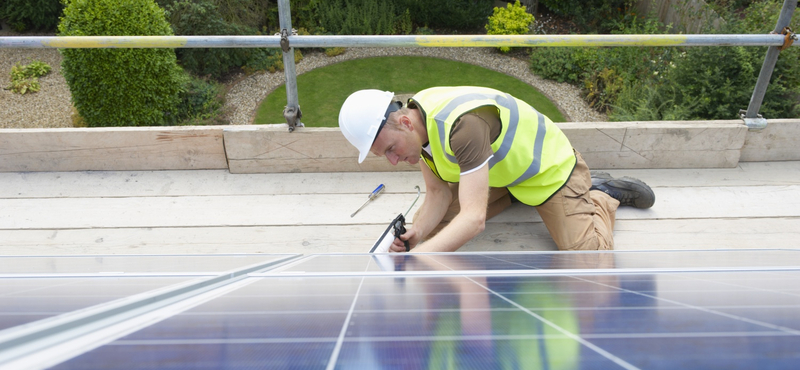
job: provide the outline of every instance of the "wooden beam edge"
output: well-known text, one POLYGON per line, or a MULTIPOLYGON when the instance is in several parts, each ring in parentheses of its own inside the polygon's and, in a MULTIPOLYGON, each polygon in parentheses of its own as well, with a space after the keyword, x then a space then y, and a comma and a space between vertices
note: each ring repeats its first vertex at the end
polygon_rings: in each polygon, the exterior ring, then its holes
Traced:
MULTIPOLYGON (((227 169, 233 173, 338 172, 405 171, 416 170, 416 166, 391 166, 382 158, 369 157, 363 164, 357 164, 357 151, 346 143, 338 128, 299 128, 290 134, 285 124, 270 125, 89 128, 32 129, 0 129, 0 172, 45 172, 111 170, 164 170, 227 169), (274 146, 271 150, 264 150, 264 142, 274 146)), ((558 123, 579 151, 598 168, 696 168, 736 166, 740 161, 800 160, 800 119, 769 120, 766 130, 748 131, 741 120, 711 121, 600 122, 578 122, 558 123), (625 157, 633 157, 647 152, 646 160, 625 161, 625 157), (630 147, 637 142, 641 147, 630 147)))

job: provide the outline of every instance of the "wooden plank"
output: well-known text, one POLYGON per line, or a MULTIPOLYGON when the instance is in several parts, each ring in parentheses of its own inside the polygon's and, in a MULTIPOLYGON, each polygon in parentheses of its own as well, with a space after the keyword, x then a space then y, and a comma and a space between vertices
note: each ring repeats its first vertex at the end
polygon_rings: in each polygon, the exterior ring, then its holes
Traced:
POLYGON ((420 171, 410 172, 360 172, 338 173, 286 173, 232 174, 225 170, 192 170, 188 171, 101 171, 79 172, 14 172, 0 173, 0 198, 36 198, 115 197, 162 196, 241 195, 273 195, 318 193, 323 194, 353 194, 365 197, 380 184, 385 184, 384 194, 399 193, 417 194, 413 186, 419 186, 424 193, 425 187, 420 171))
POLYGON ((747 130, 740 120, 734 121, 703 121, 693 122, 673 121, 651 122, 616 122, 562 123, 558 124, 576 149, 580 151, 591 168, 699 168, 735 167, 738 162, 739 151, 743 144, 747 130))
POLYGON ((775 119, 769 120, 765 129, 757 131, 748 131, 742 150, 741 161, 795 161, 800 160, 800 119, 775 119))
MULTIPOLYGON (((620 220, 616 223, 614 232, 615 250, 716 249, 783 248, 800 249, 800 217, 785 218, 725 219, 721 218, 660 220, 636 220, 628 219, 620 220)), ((461 248, 460 251, 510 251, 553 250, 557 249, 544 225, 540 222, 529 222, 525 223, 489 223, 485 231, 461 248)))
POLYGON ((110 228, 11 230, 0 230, 0 255, 109 254, 160 254, 183 253, 283 253, 288 250, 292 253, 366 253, 389 224, 386 225, 351 225, 305 226, 201 227, 110 228))
MULTIPOLYGON (((616 122, 562 123, 558 124, 593 168, 687 168, 736 167, 747 129, 740 120, 731 121, 663 122, 616 122)), ((363 164, 356 164, 357 152, 346 140, 337 128, 302 128, 290 133, 283 124, 262 126, 239 126, 227 128, 224 132, 226 149, 231 172, 236 173, 281 172, 318 172, 391 171, 414 171, 417 167, 404 164, 392 167, 385 159, 368 156, 363 164)))
MULTIPOLYGON (((656 188, 656 203, 652 208, 644 210, 628 207, 621 207, 617 210, 616 219, 648 219, 652 220, 665 219, 709 218, 780 217, 800 217, 800 185, 790 185, 788 186, 765 186, 743 187, 739 186, 723 187, 698 187, 656 188)), ((520 204, 515 204, 504 212, 488 221, 490 223, 526 222, 538 222, 540 218, 533 208, 520 204)))
POLYGON ((23 129, 0 129, 0 172, 15 171, 71 171, 94 170, 154 170, 177 169, 218 169, 227 168, 221 127, 202 126, 198 127, 140 127, 100 128, 23 129))
MULTIPOLYGON (((362 253, 371 246, 387 226, 381 225, 326 225, 322 226, 182 227, 168 227, 146 228, 0 230, 0 255, 106 254, 232 253, 362 253)), ((800 249, 800 217, 786 218, 643 220, 619 220, 616 225, 615 236, 616 250, 712 249, 781 248, 800 249)), ((488 223, 486 230, 460 249, 460 252, 556 250, 555 246, 542 222, 488 223)))
POLYGON ((787 161, 785 162, 740 162, 736 168, 672 169, 616 169, 607 171, 615 177, 629 176, 643 180, 653 188, 682 186, 691 187, 747 186, 772 185, 800 185, 800 161, 787 161))
MULTIPOLYGON (((93 198, 54 198, 0 199, 0 229, 75 228, 109 228, 174 226, 181 227, 212 226, 263 226, 383 224, 387 225, 400 213, 406 212, 416 197, 416 193, 410 194, 383 194, 351 219, 350 215, 367 199, 366 194, 333 196, 329 194, 210 196, 154 197, 93 198)), ((422 204, 418 201, 412 213, 422 204)))
MULTIPOLYGON (((101 171, 79 172, 12 172, 0 173, 0 198, 77 197, 112 197, 210 195, 270 195, 315 193, 326 194, 354 194, 363 196, 369 193, 379 184, 386 184, 385 193, 415 193, 414 186, 419 185, 424 195, 425 187, 420 172, 352 172, 334 173, 232 174, 225 170, 179 170, 175 171, 101 171)), ((615 177, 630 176, 641 179, 654 188, 682 186, 692 187, 778 185, 800 185, 800 161, 780 162, 742 162, 735 168, 695 169, 613 169, 608 171, 615 177)))
POLYGON ((231 127, 224 130, 225 145, 231 173, 248 173, 323 172, 392 171, 417 171, 418 167, 403 163, 393 166, 385 159, 369 155, 362 164, 358 164, 358 151, 348 143, 338 128, 301 128, 289 133, 285 125, 265 125, 263 126, 241 126, 231 127))
MULTIPOLYGON (((151 197, 95 198, 64 198, 0 199, 0 229, 100 228, 149 227, 265 226, 387 224, 398 214, 405 212, 416 197, 416 193, 384 194, 352 218, 348 216, 366 200, 364 195, 345 194, 334 196, 322 194, 151 197)), ((617 211, 617 219, 743 218, 748 217, 800 217, 800 185, 775 186, 704 188, 658 188, 656 204, 653 208, 645 210, 623 207, 617 211)), ((532 207, 517 204, 489 221, 490 223, 535 222, 541 219, 532 207)), ((413 213, 422 204, 420 200, 408 216, 413 222, 413 213)))

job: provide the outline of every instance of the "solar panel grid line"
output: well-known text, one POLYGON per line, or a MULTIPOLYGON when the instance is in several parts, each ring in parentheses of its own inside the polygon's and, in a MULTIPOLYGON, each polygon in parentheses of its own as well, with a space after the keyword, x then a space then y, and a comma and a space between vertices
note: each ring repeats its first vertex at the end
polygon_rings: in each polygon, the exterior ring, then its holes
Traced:
POLYGON ((499 297, 523 311, 538 320, 563 334, 567 337, 578 342, 582 345, 590 349, 625 369, 632 370, 638 370, 639 368, 629 363, 609 352, 573 333, 557 325, 553 322, 535 313, 516 302, 468 277, 467 278, 477 285, 482 287, 492 294, 499 297))
POLYGON ((397 271, 337 272, 274 272, 250 273, 249 276, 266 278, 285 277, 301 275, 305 277, 426 277, 449 276, 483 276, 487 277, 502 276, 533 276, 592 275, 635 275, 656 273, 660 274, 703 273, 726 272, 800 271, 800 266, 754 267, 683 268, 630 268, 608 269, 569 269, 547 270, 540 269, 534 270, 493 270, 489 271, 473 270, 429 271, 397 271))
POLYGON ((156 309, 178 301, 170 301, 182 296, 189 297, 202 291, 232 283, 239 280, 247 279, 247 273, 271 267, 296 259, 299 255, 291 255, 283 258, 251 265, 214 277, 197 281, 193 280, 121 299, 63 315, 22 326, 0 331, 0 368, 4 368, 6 364, 24 356, 35 357, 37 352, 45 348, 51 348, 57 343, 66 342, 97 330, 96 322, 121 322, 128 318, 127 314, 136 310, 156 309))
MULTIPOLYGON (((695 305, 689 304, 674 300, 643 293, 617 287, 612 287, 623 291, 662 301, 667 302, 692 309, 709 313, 761 326, 767 328, 778 330, 793 335, 800 335, 800 330, 798 330, 768 323, 722 312, 695 305)), ((592 282, 598 284, 603 285, 602 283, 592 282)), ((576 279, 580 279, 577 276, 576 279)))
POLYGON ((0 363, 0 370, 25 369, 45 369, 107 344, 117 339, 168 318, 232 291, 253 283, 255 279, 242 278, 222 286, 212 287, 203 292, 186 297, 175 296, 172 302, 167 302, 154 309, 142 308, 125 312, 123 318, 118 318, 107 324, 98 319, 93 328, 76 336, 71 336, 66 340, 55 339, 45 350, 41 350, 27 356, 16 358, 6 363, 0 363))
MULTIPOLYGON (((736 284, 731 283, 727 282, 717 282, 718 284, 727 285, 733 287, 749 289, 778 294, 791 296, 795 296, 800 297, 800 290, 796 293, 782 291, 774 289, 767 289, 759 287, 750 287, 746 285, 736 284)), ((688 277, 691 279, 702 280, 698 278, 688 277)))
MULTIPOLYGON (((640 369, 635 366, 592 343, 585 340, 578 335, 576 335, 565 329, 553 322, 533 312, 516 302, 493 290, 477 281, 476 281, 468 277, 466 278, 491 293, 501 298, 545 324, 564 334, 565 336, 578 342, 594 351, 625 369, 631 370, 640 369)), ((512 263, 524 266, 524 264, 513 262, 512 263)), ((540 345, 544 345, 543 341, 539 341, 540 345)), ((443 266, 448 268, 450 267, 442 263, 443 266)), ((541 352, 546 353, 546 349, 541 352)), ((442 261, 436 261, 440 263, 442 261)))
POLYGON ((113 276, 130 277, 193 277, 214 276, 219 275, 219 272, 188 272, 186 273, 119 273, 115 274, 103 273, 70 273, 48 274, 0 274, 0 279, 29 278, 62 278, 66 277, 75 278, 88 278, 113 276))
MULTIPOLYGON (((338 338, 333 339, 314 337, 303 337, 301 338, 245 338, 223 339, 176 339, 118 340, 105 344, 110 346, 191 344, 195 345, 208 344, 264 344, 287 343, 327 343, 336 342, 338 338)), ((432 336, 374 337, 366 336, 351 338, 344 338, 341 342, 405 342, 428 341, 473 340, 515 340, 536 339, 569 338, 565 335, 542 334, 538 335, 513 335, 494 334, 490 335, 474 335, 442 336, 430 337, 432 336)), ((650 333, 642 334, 631 333, 619 334, 582 334, 581 338, 588 339, 620 338, 624 339, 633 338, 708 338, 713 337, 790 336, 795 336, 795 334, 783 332, 766 331, 762 332, 703 332, 650 333)))
MULTIPOLYGON (((256 265, 264 261, 265 256, 260 254, 236 254, 202 255, 190 254, 188 255, 78 255, 56 256, 8 256, 0 257, 0 273, 4 276, 31 276, 42 275, 46 276, 85 275, 111 275, 165 273, 165 275, 185 273, 190 275, 197 274, 218 274, 225 273, 246 267, 245 263, 256 265), (174 261, 180 259, 179 263, 174 261)), ((275 254, 267 258, 298 256, 297 254, 275 254)))
MULTIPOLYGON (((346 317, 344 321, 336 343, 334 348, 331 354, 330 359, 326 367, 326 370, 334 370, 339 354, 341 350, 342 344, 345 337, 357 302, 359 298, 359 294, 364 282, 363 276, 361 280, 355 293, 351 304, 346 317)), ((373 262, 370 260, 365 268, 365 269, 369 269, 369 264, 373 262)))
POLYGON ((763 337, 773 337, 777 336, 792 337, 797 335, 792 333, 771 331, 756 332, 752 331, 740 331, 736 332, 683 332, 661 333, 645 333, 641 334, 635 333, 613 334, 582 334, 581 337, 588 339, 596 339, 619 338, 623 339, 634 338, 703 338, 726 337, 743 337, 741 338, 762 336, 763 337))

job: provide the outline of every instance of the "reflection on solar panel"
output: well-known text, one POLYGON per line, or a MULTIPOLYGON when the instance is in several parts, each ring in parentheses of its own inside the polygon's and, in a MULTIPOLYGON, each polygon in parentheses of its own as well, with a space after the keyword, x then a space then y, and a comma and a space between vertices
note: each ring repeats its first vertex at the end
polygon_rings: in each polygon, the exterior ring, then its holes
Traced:
MULTIPOLYGON (((14 312, 48 312, 51 317, 33 315, 8 323, 0 333, 0 368, 113 369, 363 369, 367 368, 550 369, 624 368, 629 369, 796 369, 800 359, 800 260, 800 250, 729 250, 715 251, 466 253, 417 255, 355 255, 267 256, 234 272, 200 277, 37 277, 2 278, 2 315, 14 318, 14 312)), ((180 262, 181 256, 169 256, 163 262, 180 262)))

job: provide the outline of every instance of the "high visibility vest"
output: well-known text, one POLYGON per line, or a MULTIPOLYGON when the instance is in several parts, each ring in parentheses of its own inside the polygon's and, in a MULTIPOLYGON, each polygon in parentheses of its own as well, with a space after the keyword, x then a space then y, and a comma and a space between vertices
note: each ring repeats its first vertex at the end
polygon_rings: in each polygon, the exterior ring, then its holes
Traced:
POLYGON ((498 110, 502 127, 500 136, 490 145, 494 154, 489 163, 489 186, 494 187, 507 187, 514 197, 528 205, 537 206, 543 203, 566 183, 577 161, 570 142, 560 129, 548 118, 526 103, 508 94, 492 89, 480 87, 438 87, 422 90, 410 99, 418 105, 425 120, 433 161, 423 158, 432 171, 441 179, 448 182, 459 182, 461 170, 450 146, 449 134, 453 125, 461 116, 474 109, 491 105, 498 110))

